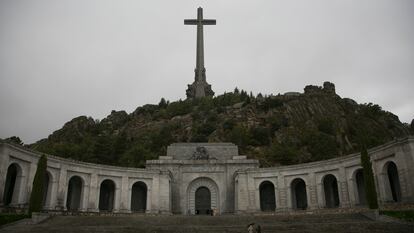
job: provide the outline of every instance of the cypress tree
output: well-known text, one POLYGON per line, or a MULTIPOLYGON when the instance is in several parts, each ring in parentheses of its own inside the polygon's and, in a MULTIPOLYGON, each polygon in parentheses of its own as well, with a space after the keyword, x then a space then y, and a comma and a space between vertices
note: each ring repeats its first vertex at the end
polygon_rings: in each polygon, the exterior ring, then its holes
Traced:
POLYGON ((33 184, 29 205, 29 215, 33 212, 38 212, 42 209, 42 205, 44 188, 45 178, 46 174, 47 160, 46 156, 43 154, 40 158, 37 165, 37 168, 34 179, 33 184))
POLYGON ((377 193, 376 193, 374 177, 373 173, 372 166, 370 159, 368 155, 367 149, 363 145, 361 152, 361 162, 363 169, 364 180, 364 184, 366 192, 366 199, 368 203, 369 208, 372 209, 378 209, 377 193))

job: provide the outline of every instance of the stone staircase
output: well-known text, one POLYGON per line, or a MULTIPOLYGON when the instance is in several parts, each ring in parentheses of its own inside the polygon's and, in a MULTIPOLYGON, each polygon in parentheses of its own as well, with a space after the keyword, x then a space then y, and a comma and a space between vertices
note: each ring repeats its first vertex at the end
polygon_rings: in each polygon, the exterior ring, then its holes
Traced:
POLYGON ((313 214, 291 215, 271 215, 255 216, 247 215, 199 216, 150 216, 140 215, 118 216, 56 216, 42 223, 35 225, 31 225, 19 224, 1 229, 0 232, 19 233, 33 232, 34 233, 54 232, 65 233, 96 233, 100 232, 127 233, 243 233, 247 232, 247 225, 252 222, 260 224, 263 233, 277 232, 300 233, 306 232, 331 233, 362 233, 376 232, 380 233, 391 232, 389 233, 404 232, 410 233, 414 232, 414 225, 407 223, 373 221, 357 213, 347 214, 313 214))

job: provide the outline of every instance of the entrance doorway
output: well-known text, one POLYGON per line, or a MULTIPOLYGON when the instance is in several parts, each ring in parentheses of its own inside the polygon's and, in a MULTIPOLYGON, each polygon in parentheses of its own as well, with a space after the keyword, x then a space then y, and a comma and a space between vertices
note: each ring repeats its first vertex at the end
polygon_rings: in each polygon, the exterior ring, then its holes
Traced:
POLYGON ((112 211, 114 206, 115 186, 114 182, 111 180, 104 180, 101 184, 100 190, 99 203, 99 210, 102 211, 112 211))
POLYGON ((292 205, 293 209, 306 209, 308 205, 307 200, 306 184, 305 184, 304 180, 300 178, 297 178, 293 180, 291 184, 292 200, 292 205))
POLYGON ((78 176, 73 176, 69 181, 67 199, 66 206, 68 211, 76 211, 80 209, 81 202, 82 188, 83 182, 82 184, 82 179, 78 176))
POLYGON ((207 215, 211 214, 211 195, 210 190, 206 187, 201 187, 197 189, 195 193, 195 208, 196 214, 203 215, 207 215))
POLYGON ((146 211, 147 191, 147 187, 145 183, 139 181, 139 182, 134 183, 134 184, 132 187, 131 206, 131 210, 134 212, 144 212, 146 211))
POLYGON ((275 211, 276 206, 275 199, 275 189, 273 183, 272 183, 268 181, 265 181, 261 183, 259 188, 260 194, 260 205, 261 211, 275 211))
POLYGON ((396 164, 393 162, 389 162, 387 165, 387 174, 389 182, 389 186, 391 190, 392 198, 393 201, 396 202, 400 202, 401 200, 401 189, 399 179, 398 170, 396 164))
POLYGON ((324 177, 323 182, 324 191, 325 197, 325 206, 328 208, 334 208, 339 206, 339 198, 337 181, 336 177, 333 175, 329 174, 324 177))

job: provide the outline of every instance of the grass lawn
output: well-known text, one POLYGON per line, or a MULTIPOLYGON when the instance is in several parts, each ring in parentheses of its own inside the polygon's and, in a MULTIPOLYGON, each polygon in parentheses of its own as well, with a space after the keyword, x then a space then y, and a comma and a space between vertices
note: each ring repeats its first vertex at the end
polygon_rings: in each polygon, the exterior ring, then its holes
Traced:
POLYGON ((397 218, 407 221, 412 222, 414 222, 414 210, 403 210, 401 211, 380 211, 380 214, 382 214, 397 218))
POLYGON ((27 214, 0 214, 0 225, 3 225, 16 221, 26 218, 28 218, 31 216, 27 214))

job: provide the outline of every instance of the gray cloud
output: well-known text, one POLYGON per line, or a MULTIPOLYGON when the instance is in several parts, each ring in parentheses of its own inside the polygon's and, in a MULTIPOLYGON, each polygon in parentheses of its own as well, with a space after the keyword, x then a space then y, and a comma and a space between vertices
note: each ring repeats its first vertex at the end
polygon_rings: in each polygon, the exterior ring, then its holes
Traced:
POLYGON ((204 7, 204 17, 217 19, 217 26, 205 26, 205 42, 207 78, 217 95, 232 90, 236 86, 249 91, 275 94, 290 91, 301 91, 306 84, 321 85, 324 80, 335 82, 339 96, 352 98, 359 102, 373 102, 398 115, 403 122, 410 122, 414 117, 413 93, 414 81, 414 2, 409 0, 374 0, 264 1, 224 1, 220 0, 198 1, 137 1, 73 0, 58 1, 48 0, 29 1, 3 0, 0 5, 0 137, 19 136, 28 144, 47 136, 73 117, 84 115, 102 119, 113 109, 131 112, 138 106, 148 103, 157 103, 162 96, 171 100, 185 99, 186 84, 192 83, 195 60, 195 27, 183 25, 183 18, 196 18, 196 7, 204 7))

